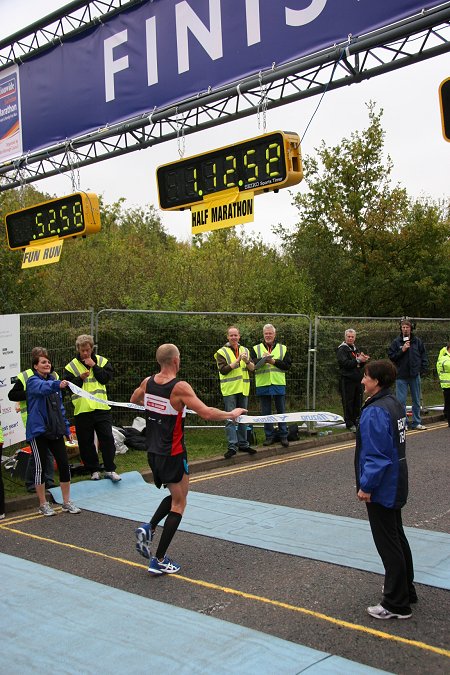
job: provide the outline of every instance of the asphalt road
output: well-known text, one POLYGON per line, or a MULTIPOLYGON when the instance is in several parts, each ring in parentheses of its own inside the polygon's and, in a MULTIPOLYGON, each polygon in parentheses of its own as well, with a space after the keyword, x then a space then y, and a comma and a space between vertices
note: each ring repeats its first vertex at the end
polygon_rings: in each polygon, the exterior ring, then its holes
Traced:
MULTIPOLYGON (((85 511, 76 517, 61 513, 55 518, 38 517, 34 511, 16 513, 2 524, 0 551, 30 560, 120 589, 249 627, 390 672, 414 674, 450 672, 448 591, 417 584, 419 602, 414 608, 413 617, 407 621, 377 621, 366 615, 366 606, 380 601, 382 579, 379 575, 182 532, 177 532, 169 553, 182 565, 181 574, 154 578, 147 574, 144 562, 134 551, 133 525, 130 521, 85 511)), ((191 476, 192 490, 363 519, 367 516, 364 508, 355 498, 353 467, 353 441, 301 450, 288 455, 261 459, 257 455, 234 467, 224 462, 223 468, 191 476)), ((450 533, 450 510, 448 500, 450 430, 442 421, 421 432, 408 432, 407 452, 410 475, 410 499, 403 511, 404 525, 450 533)))

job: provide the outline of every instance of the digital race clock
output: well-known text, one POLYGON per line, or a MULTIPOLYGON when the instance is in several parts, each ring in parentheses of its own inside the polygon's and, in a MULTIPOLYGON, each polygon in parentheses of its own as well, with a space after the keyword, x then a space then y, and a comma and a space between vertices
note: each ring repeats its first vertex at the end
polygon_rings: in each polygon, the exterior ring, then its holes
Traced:
POLYGON ((203 197, 236 187, 240 191, 251 190, 256 194, 286 187, 299 183, 303 177, 299 137, 296 133, 277 131, 201 154, 157 167, 157 178, 160 207, 164 210, 179 210, 203 201, 203 197))
POLYGON ((23 248, 53 238, 65 238, 83 236, 100 231, 101 227, 98 196, 92 193, 81 192, 45 202, 7 214, 5 217, 8 245, 11 250, 23 248))

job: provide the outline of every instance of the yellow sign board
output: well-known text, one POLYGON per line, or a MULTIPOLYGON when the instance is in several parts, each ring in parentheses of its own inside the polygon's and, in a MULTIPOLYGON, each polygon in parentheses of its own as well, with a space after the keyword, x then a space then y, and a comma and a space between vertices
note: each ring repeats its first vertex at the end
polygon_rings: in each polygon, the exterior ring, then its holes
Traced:
POLYGON ((44 265, 59 262, 64 240, 55 238, 53 241, 48 241, 39 245, 30 246, 25 249, 22 262, 22 269, 44 265))
POLYGON ((206 196, 203 202, 191 207, 192 233, 193 235, 205 232, 233 226, 254 221, 254 191, 240 192, 237 187, 226 191, 222 191, 219 195, 206 196))
POLYGON ((444 139, 448 142, 450 142, 450 76, 442 82, 439 87, 439 99, 441 115, 442 127, 442 131, 444 139))

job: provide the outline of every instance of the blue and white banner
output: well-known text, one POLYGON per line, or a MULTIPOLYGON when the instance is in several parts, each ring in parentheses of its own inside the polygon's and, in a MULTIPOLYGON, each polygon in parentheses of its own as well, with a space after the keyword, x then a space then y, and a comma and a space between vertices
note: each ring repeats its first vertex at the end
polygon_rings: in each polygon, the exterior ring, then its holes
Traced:
MULTIPOLYGON (((339 415, 328 412, 319 412, 310 411, 306 412, 297 412, 264 416, 260 415, 243 415, 236 419, 236 423, 250 424, 287 422, 304 422, 309 421, 316 422, 318 426, 333 425, 337 425, 344 424, 344 419, 339 415)), ((105 401, 102 399, 98 398, 74 384, 69 382, 68 386, 72 392, 77 395, 102 404, 106 403, 111 406, 128 408, 135 410, 144 411, 146 407, 136 404, 124 402, 105 401)), ((198 414, 189 409, 185 412, 192 414, 198 414)))
POLYGON ((20 64, 20 98, 24 153, 48 147, 105 127, 202 94, 246 77, 290 62, 347 40, 349 35, 359 36, 442 3, 410 0, 150 0, 142 5, 122 12, 97 26, 20 64))

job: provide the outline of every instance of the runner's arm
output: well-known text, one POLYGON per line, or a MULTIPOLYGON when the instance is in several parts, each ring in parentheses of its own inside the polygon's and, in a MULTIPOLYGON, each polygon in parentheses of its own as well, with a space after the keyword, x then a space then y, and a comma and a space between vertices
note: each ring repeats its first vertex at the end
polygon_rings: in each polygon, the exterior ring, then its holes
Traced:
POLYGON ((144 396, 146 391, 147 383, 149 378, 147 377, 142 381, 140 385, 133 393, 130 399, 130 402, 134 404, 138 404, 142 405, 144 401, 144 396))
POLYGON ((172 391, 171 402, 175 409, 178 409, 185 405, 196 413, 205 420, 224 421, 228 419, 234 419, 247 412, 247 410, 242 408, 236 408, 229 412, 208 406, 199 399, 190 385, 184 381, 179 381, 172 391))

